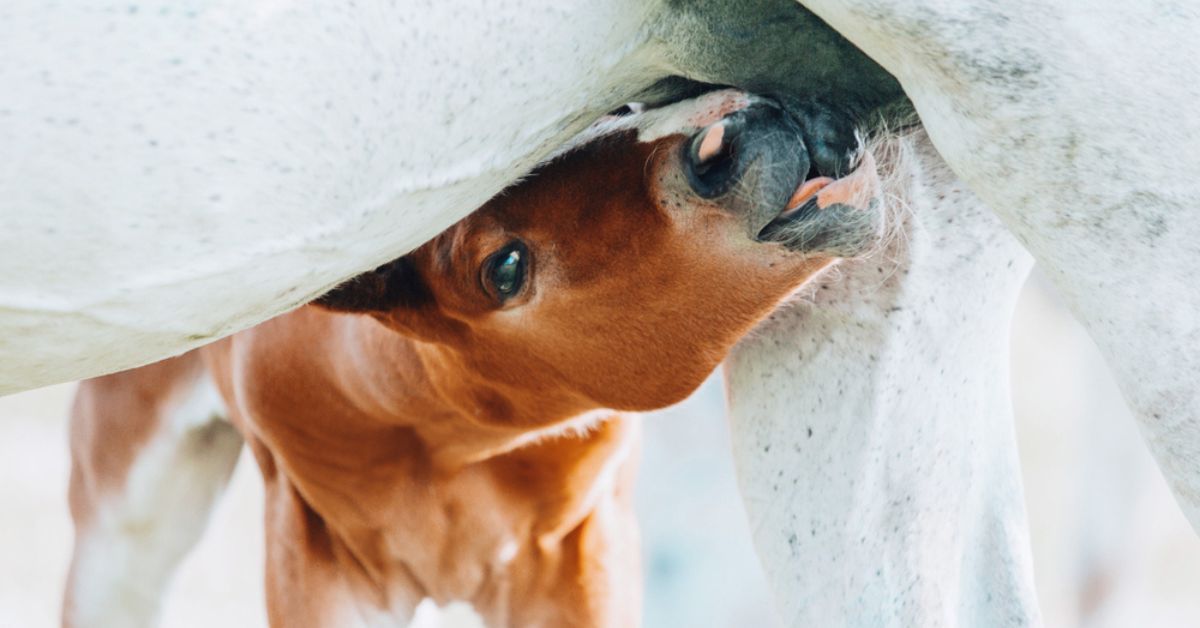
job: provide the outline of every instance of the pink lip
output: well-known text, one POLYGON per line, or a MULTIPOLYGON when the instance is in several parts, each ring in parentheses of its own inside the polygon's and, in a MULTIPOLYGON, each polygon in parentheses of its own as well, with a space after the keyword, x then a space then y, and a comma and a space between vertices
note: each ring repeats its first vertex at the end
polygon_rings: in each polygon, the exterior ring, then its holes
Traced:
POLYGON ((798 187, 789 200, 784 211, 776 218, 787 218, 815 197, 816 209, 823 209, 834 204, 842 204, 867 209, 871 198, 877 193, 880 184, 874 160, 870 153, 865 153, 855 171, 846 176, 836 180, 828 177, 819 177, 805 181, 798 187))
POLYGON ((800 208, 806 202, 818 194, 821 190, 836 181, 829 177, 818 177, 803 182, 795 191, 786 204, 786 208, 776 219, 786 218, 800 208))

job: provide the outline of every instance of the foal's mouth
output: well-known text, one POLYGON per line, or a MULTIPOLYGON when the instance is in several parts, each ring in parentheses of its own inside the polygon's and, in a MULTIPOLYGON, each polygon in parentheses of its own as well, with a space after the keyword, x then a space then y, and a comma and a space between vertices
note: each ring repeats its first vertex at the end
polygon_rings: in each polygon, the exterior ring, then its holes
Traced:
MULTIPOLYGON (((847 257, 864 251, 880 232, 879 182, 875 163, 856 136, 861 154, 857 164, 823 163, 823 168, 815 164, 798 118, 773 101, 756 100, 748 106, 734 111, 701 129, 680 145, 680 163, 691 191, 701 199, 717 205, 745 221, 748 236, 758 242, 773 244, 799 254, 847 257), (845 176, 830 178, 842 172, 850 172, 845 176)), ((841 147, 849 152, 853 147, 841 147)))
POLYGON ((879 202, 880 184, 875 162, 869 152, 864 152, 856 167, 849 175, 836 179, 820 176, 803 181, 792 194, 779 215, 762 228, 756 236, 757 241, 779 243, 791 250, 799 252, 833 254, 846 256, 855 254, 878 234, 881 222, 879 202))

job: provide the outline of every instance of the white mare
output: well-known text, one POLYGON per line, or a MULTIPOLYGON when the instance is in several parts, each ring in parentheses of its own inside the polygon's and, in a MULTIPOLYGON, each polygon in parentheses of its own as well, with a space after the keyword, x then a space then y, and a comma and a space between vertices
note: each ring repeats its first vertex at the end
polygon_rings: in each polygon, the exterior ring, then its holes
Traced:
POLYGON ((901 96, 895 80, 791 0, 707 0, 695 3, 648 0, 521 0, 496 4, 467 0, 325 2, 310 0, 82 0, 59 4, 35 0, 11 0, 0 7, 0 394, 127 368, 182 352, 302 304, 344 279, 401 255, 482 204, 605 112, 633 99, 662 78, 681 75, 806 97, 815 90, 876 105, 901 96), (784 63, 820 50, 820 63, 784 63))
POLYGON ((844 262, 741 342, 725 366, 735 458, 757 548, 786 626, 1025 626, 1039 623, 1009 390, 1009 326, 1017 295, 1031 267, 1030 257, 977 197, 960 184, 920 131, 886 142, 877 155, 899 223, 889 245, 866 259, 844 262))
POLYGON ((343 279, 399 256, 473 210, 616 102, 669 70, 648 37, 648 13, 658 5, 634 0, 527 0, 486 7, 474 2, 297 2, 286 0, 86 0, 57 4, 36 0, 13 0, 0 7, 0 394, 131 367, 206 343, 304 303, 343 279))
MULTIPOLYGON (((942 188, 914 195, 917 210, 909 257, 900 256, 905 274, 871 293, 875 269, 859 265, 809 307, 783 313, 741 348, 729 366, 736 453, 757 542, 785 617, 792 625, 1026 625, 1040 623, 1029 578, 1020 490, 1013 458, 1006 371, 1008 322, 1022 267, 1010 246, 998 246, 991 217, 962 205, 947 209, 942 188)), ((1200 526, 1200 216, 1200 65, 1200 8, 1180 2, 903 2, 880 0, 808 0, 804 2, 901 80, 940 155, 1032 253, 1103 351, 1178 502, 1195 529, 1200 526)))

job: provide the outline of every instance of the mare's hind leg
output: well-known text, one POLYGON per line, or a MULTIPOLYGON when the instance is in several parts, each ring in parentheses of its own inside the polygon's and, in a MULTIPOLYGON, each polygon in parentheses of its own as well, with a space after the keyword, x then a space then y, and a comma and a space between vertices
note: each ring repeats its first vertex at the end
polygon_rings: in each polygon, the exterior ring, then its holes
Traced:
POLYGON ((242 443, 241 437, 224 417, 223 405, 198 355, 194 352, 169 360, 81 383, 72 411, 70 434, 72 460, 69 499, 75 526, 75 546, 64 599, 63 625, 68 628, 119 628, 155 625, 161 596, 176 566, 202 534, 210 511, 233 471, 242 443))

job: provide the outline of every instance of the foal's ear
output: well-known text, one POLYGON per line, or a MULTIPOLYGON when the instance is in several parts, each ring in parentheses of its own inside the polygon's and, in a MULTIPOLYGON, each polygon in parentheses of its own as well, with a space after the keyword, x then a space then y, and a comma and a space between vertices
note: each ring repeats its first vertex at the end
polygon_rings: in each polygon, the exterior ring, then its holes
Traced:
POLYGON ((387 311, 399 308, 416 308, 432 303, 433 297, 428 285, 410 258, 405 256, 350 279, 312 302, 333 311, 366 313, 387 311))

